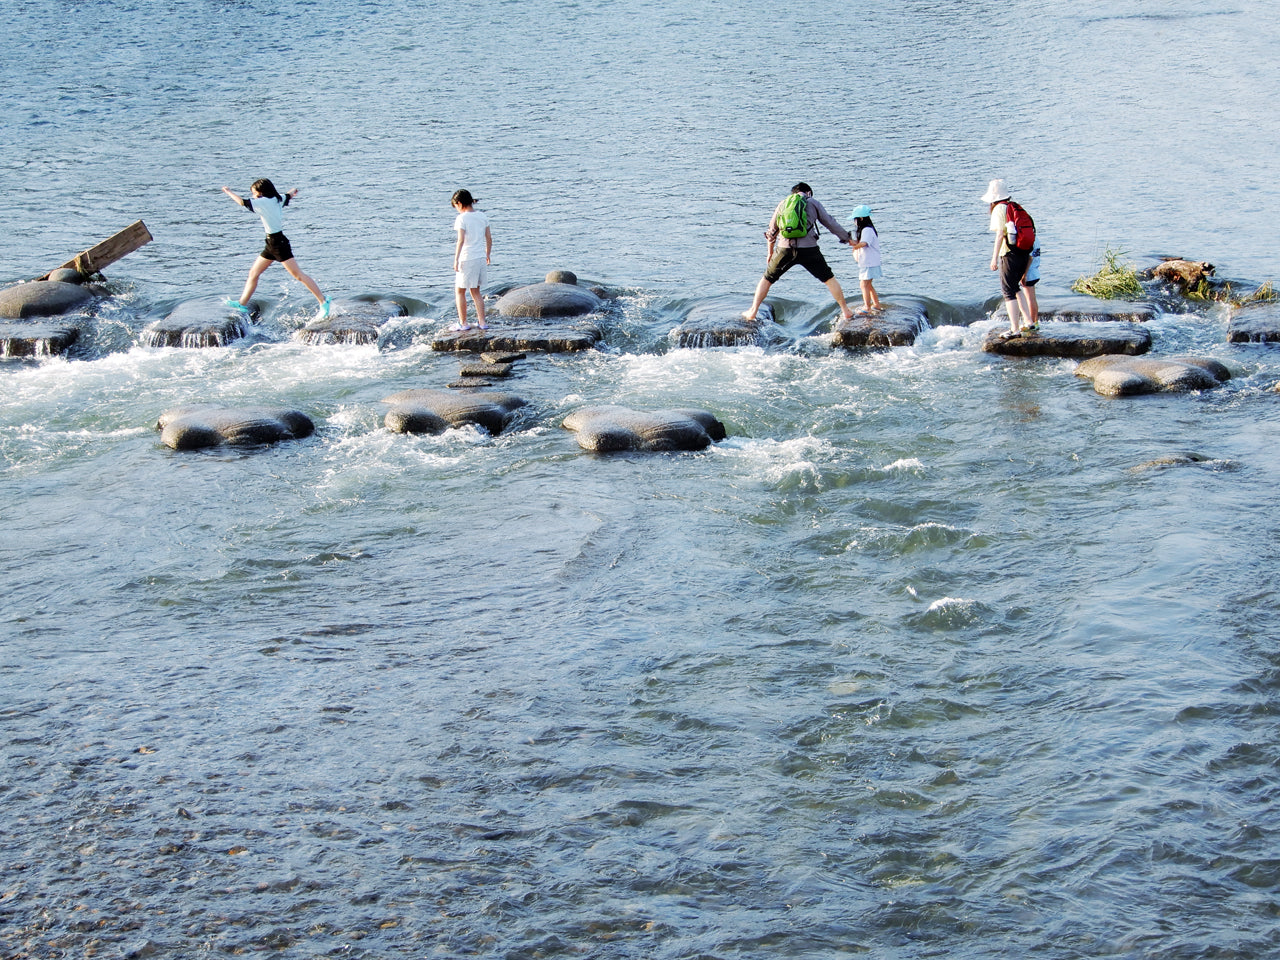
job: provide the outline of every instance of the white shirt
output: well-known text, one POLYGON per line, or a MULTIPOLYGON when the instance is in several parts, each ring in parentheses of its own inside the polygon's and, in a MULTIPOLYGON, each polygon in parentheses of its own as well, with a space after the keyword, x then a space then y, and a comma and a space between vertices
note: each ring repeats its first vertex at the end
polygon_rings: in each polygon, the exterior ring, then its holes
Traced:
POLYGON ((457 258, 459 262, 476 259, 486 259, 486 243, 485 236, 490 220, 484 212, 475 209, 458 214, 455 220, 454 230, 463 233, 463 244, 457 258))

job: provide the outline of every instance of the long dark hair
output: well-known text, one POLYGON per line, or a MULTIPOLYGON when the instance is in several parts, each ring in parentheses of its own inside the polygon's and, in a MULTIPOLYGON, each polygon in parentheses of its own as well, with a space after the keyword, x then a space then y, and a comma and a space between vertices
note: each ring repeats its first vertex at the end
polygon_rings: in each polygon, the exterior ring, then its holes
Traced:
POLYGON ((271 180, 266 178, 262 178, 257 180, 251 185, 251 189, 263 197, 272 198, 283 201, 283 198, 274 186, 271 180))
POLYGON ((875 228, 871 218, 869 217, 860 217, 856 218, 856 242, 861 242, 861 236, 864 229, 870 227, 874 230, 875 228))

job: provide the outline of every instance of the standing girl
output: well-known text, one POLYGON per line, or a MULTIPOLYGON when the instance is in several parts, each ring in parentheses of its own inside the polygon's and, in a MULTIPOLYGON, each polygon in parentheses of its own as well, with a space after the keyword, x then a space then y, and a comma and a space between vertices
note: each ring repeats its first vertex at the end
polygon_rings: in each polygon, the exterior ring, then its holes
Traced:
POLYGON ((867 205, 861 205, 852 212, 856 222, 855 235, 851 244, 855 259, 859 266, 859 279, 863 302, 863 313, 881 309, 880 300, 873 286, 873 280, 882 277, 882 260, 878 234, 871 219, 871 210, 867 205))
POLYGON ((456 331, 466 331, 471 329, 467 322, 466 296, 469 291, 476 310, 478 329, 487 330, 484 304, 480 289, 487 278, 487 269, 491 256, 492 240, 488 216, 474 208, 476 201, 468 190, 461 189, 452 194, 451 205, 459 212, 453 225, 457 235, 453 265, 455 281, 458 322, 449 329, 456 331))
POLYGON ((321 305, 315 319, 328 318, 332 301, 325 297, 316 283, 302 271, 294 258, 289 241, 282 231, 284 209, 299 192, 295 187, 282 197, 269 179, 263 178, 254 182, 251 187, 251 200, 246 200, 224 186, 222 191, 248 210, 259 215, 266 231, 266 242, 264 248, 251 267, 247 280, 239 300, 227 299, 227 305, 248 315, 248 306, 262 273, 274 262, 281 262, 286 270, 312 293, 321 305))

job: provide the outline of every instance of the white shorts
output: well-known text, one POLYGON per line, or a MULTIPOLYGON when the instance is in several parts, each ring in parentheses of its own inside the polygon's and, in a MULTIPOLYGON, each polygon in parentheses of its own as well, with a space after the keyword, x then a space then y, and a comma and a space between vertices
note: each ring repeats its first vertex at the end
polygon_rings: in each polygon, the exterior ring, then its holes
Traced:
POLYGON ((459 289, 474 289, 483 285, 487 278, 487 265, 485 259, 472 259, 461 262, 455 276, 455 287, 459 289))

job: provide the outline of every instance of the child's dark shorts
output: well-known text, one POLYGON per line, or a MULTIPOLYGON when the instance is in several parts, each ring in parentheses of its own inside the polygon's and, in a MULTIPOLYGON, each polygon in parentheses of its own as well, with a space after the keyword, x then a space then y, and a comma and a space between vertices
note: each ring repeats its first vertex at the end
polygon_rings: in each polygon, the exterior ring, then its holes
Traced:
POLYGON ((820 282, 825 283, 834 277, 834 273, 826 261, 821 251, 817 246, 809 247, 784 247, 777 249, 765 268, 764 278, 771 284, 776 282, 792 267, 798 264, 802 266, 820 282))
POLYGON ((1027 271, 1031 257, 1031 251, 1010 248, 999 260, 999 270, 1002 293, 1005 300, 1012 300, 1016 299, 1021 282, 1027 271))
POLYGON ((282 263, 294 258, 289 240, 283 232, 267 234, 265 245, 260 255, 265 259, 282 263))

